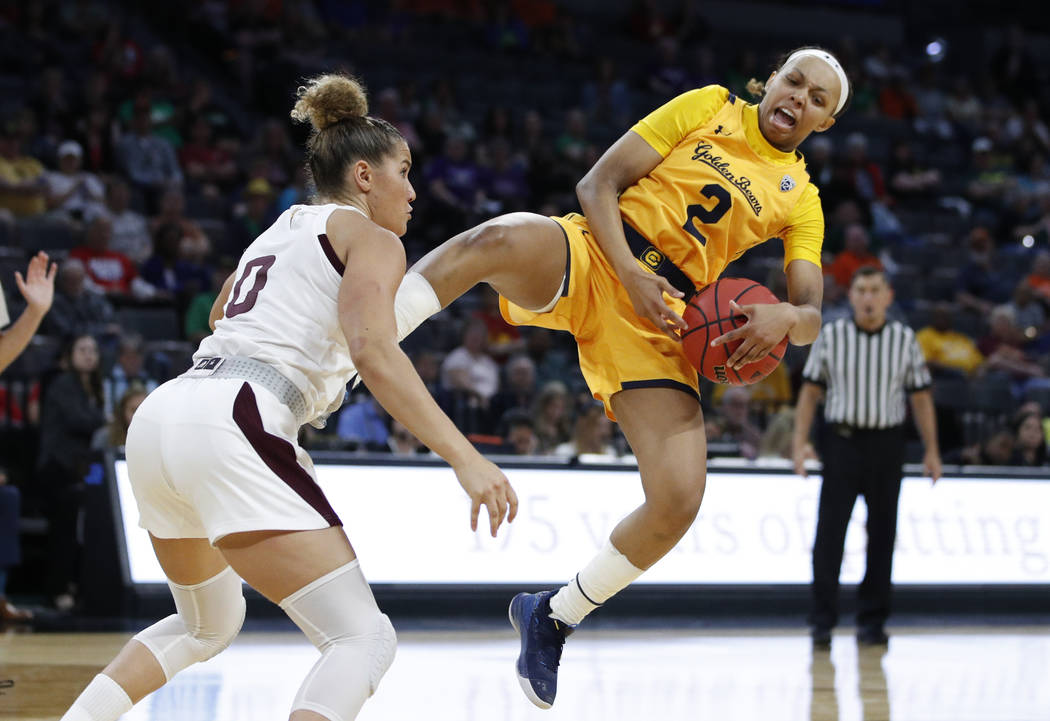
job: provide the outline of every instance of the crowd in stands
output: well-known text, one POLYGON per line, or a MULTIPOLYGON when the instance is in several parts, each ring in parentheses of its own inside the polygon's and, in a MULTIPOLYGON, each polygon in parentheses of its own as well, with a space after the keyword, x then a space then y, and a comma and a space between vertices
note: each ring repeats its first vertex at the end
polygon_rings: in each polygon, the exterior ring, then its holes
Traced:
MULTIPOLYGON (((60 262, 54 304, 31 350, 0 379, 0 438, 13 482, 45 477, 39 508, 68 508, 92 452, 121 445, 130 415, 147 391, 181 371, 208 327, 208 310, 244 248, 285 209, 311 197, 300 149, 306 133, 287 116, 298 78, 333 68, 358 73, 371 90, 371 112, 397 125, 415 156, 412 178, 420 198, 405 242, 410 262, 446 238, 498 213, 523 209, 557 215, 577 209, 573 186, 607 146, 650 110, 687 89, 718 82, 744 97, 748 78, 764 78, 776 57, 717 32, 689 1, 666 13, 654 2, 636 2, 628 13, 583 21, 550 1, 407 0, 393 4, 315 0, 256 3, 225 0, 144 8, 101 0, 4 4, 0 16, 0 278, 10 306, 19 308, 11 276, 39 248, 60 262)), ((889 44, 866 47, 846 36, 833 46, 855 82, 852 106, 836 127, 802 147, 826 211, 824 320, 850 314, 845 292, 857 267, 883 267, 897 292, 893 312, 916 329, 934 375, 946 462, 1045 465, 1050 427, 1050 111, 1039 57, 1020 26, 1003 27, 986 57, 957 53, 940 62, 889 44)), ((508 325, 499 315, 495 294, 481 288, 428 323, 404 343, 421 375, 444 409, 479 444, 494 452, 559 456, 628 454, 626 443, 585 389, 570 336, 508 325)), ((792 406, 806 349, 794 349, 776 372, 756 387, 702 387, 712 455, 787 456, 792 406)), ((305 429, 307 447, 353 449, 411 455, 427 451, 359 388, 324 430, 305 429)), ((785 297, 780 244, 775 239, 743 256, 726 274, 758 279, 785 297)), ((54 592, 66 592, 68 569, 56 569, 54 592)), ((54 518, 55 534, 69 533, 68 519, 54 518)))

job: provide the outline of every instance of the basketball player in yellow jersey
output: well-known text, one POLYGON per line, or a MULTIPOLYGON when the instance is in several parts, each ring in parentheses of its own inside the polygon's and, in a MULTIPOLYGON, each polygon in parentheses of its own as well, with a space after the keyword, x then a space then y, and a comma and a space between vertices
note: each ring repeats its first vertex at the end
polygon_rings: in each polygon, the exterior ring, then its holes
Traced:
POLYGON ((576 186, 583 213, 554 219, 522 212, 498 217, 449 240, 416 263, 402 281, 395 306, 401 336, 482 280, 500 292, 502 313, 510 322, 571 331, 578 342, 581 368, 593 394, 620 425, 637 458, 646 501, 616 526, 606 546, 558 593, 518 594, 511 603, 510 617, 523 642, 516 669, 524 692, 535 704, 546 709, 553 701, 564 636, 587 615, 667 553, 690 527, 698 511, 705 487, 706 444, 696 373, 680 347, 682 298, 716 279, 728 263, 753 246, 776 236, 784 240, 788 303, 739 307, 749 322, 712 342, 743 341, 728 363, 735 368, 762 358, 786 336, 797 346, 812 343, 820 330, 822 286, 820 252, 824 228, 819 199, 797 147, 813 132, 827 131, 847 105, 850 84, 838 61, 824 49, 804 48, 791 53, 763 84, 749 86, 762 96, 758 105, 748 104, 717 85, 686 92, 650 114, 620 138, 576 186))

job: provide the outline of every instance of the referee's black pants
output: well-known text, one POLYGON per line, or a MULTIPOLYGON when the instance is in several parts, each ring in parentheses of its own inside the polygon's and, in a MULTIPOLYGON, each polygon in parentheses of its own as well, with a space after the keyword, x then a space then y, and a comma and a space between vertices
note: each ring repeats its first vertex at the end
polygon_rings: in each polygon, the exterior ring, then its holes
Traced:
POLYGON ((896 531, 898 504, 904 456, 903 428, 860 430, 829 424, 823 443, 823 478, 819 503, 817 527, 813 550, 813 572, 811 625, 816 629, 832 629, 838 621, 839 578, 847 528, 858 495, 863 495, 868 511, 866 527, 868 538, 865 575, 857 591, 858 603, 857 625, 859 630, 882 630, 890 611, 892 560, 896 531))

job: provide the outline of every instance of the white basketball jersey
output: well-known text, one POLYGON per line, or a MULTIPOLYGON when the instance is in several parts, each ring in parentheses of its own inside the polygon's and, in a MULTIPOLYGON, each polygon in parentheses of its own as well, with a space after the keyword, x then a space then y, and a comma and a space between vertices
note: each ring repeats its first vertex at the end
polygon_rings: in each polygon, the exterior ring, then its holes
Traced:
POLYGON ((245 250, 238 264, 234 284, 214 333, 203 340, 194 358, 221 356, 246 356, 272 365, 299 388, 307 404, 310 420, 325 413, 329 406, 342 400, 346 386, 355 372, 338 316, 337 301, 344 265, 333 249, 326 235, 326 223, 331 213, 340 208, 357 211, 354 207, 329 204, 320 206, 296 205, 288 209, 245 250))

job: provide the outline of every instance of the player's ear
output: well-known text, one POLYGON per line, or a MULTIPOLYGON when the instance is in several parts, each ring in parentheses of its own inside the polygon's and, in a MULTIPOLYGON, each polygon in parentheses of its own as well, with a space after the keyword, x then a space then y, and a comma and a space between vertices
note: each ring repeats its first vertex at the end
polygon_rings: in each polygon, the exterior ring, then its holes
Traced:
POLYGON ((374 177, 373 170, 367 161, 360 159, 351 166, 349 172, 352 182, 360 191, 365 192, 369 191, 373 183, 374 177))
POLYGON ((835 116, 830 116, 817 126, 814 129, 815 132, 824 132, 829 129, 835 124, 836 120, 835 116))
POLYGON ((772 82, 778 71, 774 70, 770 74, 764 84, 768 87, 768 85, 772 82))

